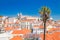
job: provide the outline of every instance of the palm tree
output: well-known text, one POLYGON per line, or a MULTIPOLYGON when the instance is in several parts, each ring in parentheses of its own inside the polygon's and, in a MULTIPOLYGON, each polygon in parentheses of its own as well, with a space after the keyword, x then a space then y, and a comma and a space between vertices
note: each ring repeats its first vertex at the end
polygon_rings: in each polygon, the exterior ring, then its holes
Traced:
POLYGON ((44 25, 44 39, 42 40, 45 40, 45 36, 46 30, 46 22, 49 17, 50 11, 50 9, 46 7, 42 7, 40 11, 39 12, 41 15, 44 25))

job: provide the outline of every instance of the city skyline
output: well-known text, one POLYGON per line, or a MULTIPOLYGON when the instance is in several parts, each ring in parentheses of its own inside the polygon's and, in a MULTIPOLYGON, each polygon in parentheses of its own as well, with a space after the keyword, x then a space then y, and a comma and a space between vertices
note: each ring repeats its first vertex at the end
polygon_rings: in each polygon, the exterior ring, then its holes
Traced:
POLYGON ((51 10, 51 16, 54 20, 60 20, 59 16, 60 18, 60 10, 59 12, 60 8, 60 4, 59 6, 60 2, 59 0, 0 0, 0 15, 5 16, 16 16, 18 12, 20 12, 24 15, 36 16, 40 16, 39 13, 39 9, 40 11, 42 6, 46 6, 50 8, 51 10), (58 19, 56 19, 56 18, 57 18, 58 19))

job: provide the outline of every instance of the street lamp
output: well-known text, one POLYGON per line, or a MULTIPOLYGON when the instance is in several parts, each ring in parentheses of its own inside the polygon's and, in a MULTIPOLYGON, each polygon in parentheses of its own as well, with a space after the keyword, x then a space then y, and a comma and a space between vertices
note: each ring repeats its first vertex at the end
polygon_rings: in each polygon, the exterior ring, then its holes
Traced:
POLYGON ((46 28, 46 22, 49 17, 50 11, 50 9, 46 7, 42 7, 41 11, 39 12, 41 15, 44 25, 44 39, 42 40, 45 40, 46 36, 45 38, 46 28))

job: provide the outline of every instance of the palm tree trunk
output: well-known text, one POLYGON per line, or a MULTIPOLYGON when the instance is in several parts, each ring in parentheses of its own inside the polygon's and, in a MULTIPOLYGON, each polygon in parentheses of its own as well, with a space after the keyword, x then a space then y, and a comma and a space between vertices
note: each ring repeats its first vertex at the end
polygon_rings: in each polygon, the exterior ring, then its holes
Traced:
POLYGON ((43 40, 47 39, 46 38, 46 34, 45 36, 46 30, 46 20, 44 23, 44 39, 43 40))

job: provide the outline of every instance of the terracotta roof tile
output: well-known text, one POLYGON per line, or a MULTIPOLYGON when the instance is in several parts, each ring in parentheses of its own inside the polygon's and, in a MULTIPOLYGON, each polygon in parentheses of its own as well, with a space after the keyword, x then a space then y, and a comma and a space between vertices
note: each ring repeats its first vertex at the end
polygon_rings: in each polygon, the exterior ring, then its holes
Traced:
POLYGON ((23 38, 19 36, 16 36, 10 39, 11 40, 23 40, 23 38))
POLYGON ((12 27, 5 27, 4 30, 7 31, 15 29, 12 27))
MULTIPOLYGON (((46 40, 53 40, 51 35, 46 33, 46 40)), ((40 34, 40 36, 41 40, 45 39, 44 38, 44 34, 40 34)))
POLYGON ((26 34, 31 32, 32 31, 27 29, 24 29, 20 30, 15 30, 11 33, 14 34, 26 34))
POLYGON ((51 29, 47 31, 50 32, 51 32, 60 30, 60 28, 51 28, 51 29))

